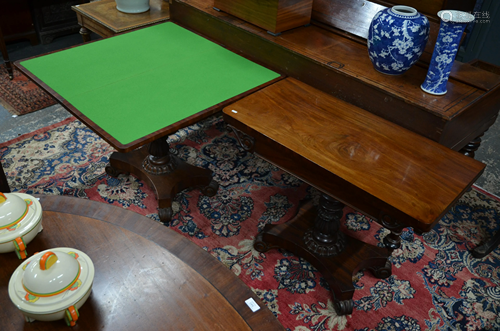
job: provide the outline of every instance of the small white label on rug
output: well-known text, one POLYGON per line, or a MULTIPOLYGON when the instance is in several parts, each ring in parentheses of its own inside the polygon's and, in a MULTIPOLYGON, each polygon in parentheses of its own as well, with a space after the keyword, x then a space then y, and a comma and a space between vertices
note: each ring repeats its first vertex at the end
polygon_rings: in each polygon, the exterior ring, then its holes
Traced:
POLYGON ((252 299, 254 298, 250 298, 245 301, 245 302, 250 309, 254 312, 258 311, 260 308, 260 306, 252 299))
POLYGON ((232 110, 233 113, 237 113, 237 111, 236 110, 232 110))

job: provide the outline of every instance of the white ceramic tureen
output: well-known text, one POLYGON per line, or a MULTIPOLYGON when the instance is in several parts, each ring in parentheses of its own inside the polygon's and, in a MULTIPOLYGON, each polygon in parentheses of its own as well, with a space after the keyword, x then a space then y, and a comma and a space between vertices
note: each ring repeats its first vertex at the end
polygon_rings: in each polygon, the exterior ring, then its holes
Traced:
POLYGON ((21 260, 27 257, 26 246, 42 229, 42 209, 40 204, 37 199, 30 195, 21 193, 0 193, 0 253, 10 252, 15 251, 21 260))
POLYGON ((10 299, 21 311, 25 315, 26 321, 31 322, 35 320, 44 321, 51 321, 64 319, 69 326, 74 326, 79 316, 78 309, 84 304, 91 292, 95 272, 91 259, 84 253, 76 249, 60 247, 37 253, 19 266, 10 278, 8 289, 10 299))

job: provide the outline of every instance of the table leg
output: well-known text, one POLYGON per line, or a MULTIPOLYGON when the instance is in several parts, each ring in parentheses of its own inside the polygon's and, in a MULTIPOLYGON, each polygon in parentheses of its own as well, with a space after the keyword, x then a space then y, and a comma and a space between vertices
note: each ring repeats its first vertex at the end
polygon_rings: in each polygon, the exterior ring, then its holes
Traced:
POLYGON ((158 201, 158 214, 161 221, 165 223, 169 223, 173 215, 171 205, 175 195, 185 189, 199 187, 204 195, 213 196, 217 193, 218 187, 218 183, 213 180, 211 171, 191 165, 169 152, 170 147, 165 138, 161 138, 149 144, 147 148, 143 147, 128 153, 122 153, 116 152, 111 155, 110 159, 110 163, 106 168, 107 174, 114 177, 121 173, 132 173, 145 182, 154 190, 158 201))
POLYGON ((334 302, 334 306, 339 316, 352 313, 354 304, 352 298, 355 290, 352 281, 353 274, 359 270, 364 269, 369 269, 376 278, 388 278, 392 273, 391 264, 388 260, 392 250, 374 246, 355 239, 339 231, 343 204, 323 194, 317 209, 310 203, 306 204, 299 212, 296 217, 289 222, 277 225, 266 225, 264 229, 257 237, 254 246, 257 251, 264 252, 276 248, 284 248, 296 255, 304 258, 316 268, 323 276, 329 285, 334 302))
POLYGON ((12 80, 14 76, 12 63, 9 60, 5 60, 5 64, 10 81, 11 80, 12 80))
POLYGON ((461 153, 472 158, 476 157, 475 156, 475 153, 479 148, 481 144, 482 140, 481 137, 484 136, 484 133, 483 133, 470 142, 459 151, 461 153))
POLYGON ((81 27, 80 31, 79 29, 79 33, 82 35, 83 41, 84 42, 89 42, 91 39, 90 30, 84 27, 81 27))

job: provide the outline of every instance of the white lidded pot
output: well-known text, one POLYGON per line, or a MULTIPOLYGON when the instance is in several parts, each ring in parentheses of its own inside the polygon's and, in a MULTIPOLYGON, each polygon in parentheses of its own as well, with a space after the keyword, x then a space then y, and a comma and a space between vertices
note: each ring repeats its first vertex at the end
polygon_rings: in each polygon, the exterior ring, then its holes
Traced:
POLYGON ((21 260, 27 257, 26 247, 42 229, 42 208, 38 200, 31 195, 20 193, 0 193, 0 253, 15 252, 21 260))
POLYGON ((78 311, 90 295, 95 273, 94 266, 88 255, 76 249, 62 247, 43 251, 34 255, 19 266, 11 276, 8 287, 8 292, 11 300, 23 314, 27 322, 40 321, 52 321, 64 319, 69 326, 74 326, 79 317, 78 311))
POLYGON ((121 12, 134 14, 135 13, 142 13, 147 11, 150 9, 149 0, 115 0, 117 5, 116 8, 121 12))

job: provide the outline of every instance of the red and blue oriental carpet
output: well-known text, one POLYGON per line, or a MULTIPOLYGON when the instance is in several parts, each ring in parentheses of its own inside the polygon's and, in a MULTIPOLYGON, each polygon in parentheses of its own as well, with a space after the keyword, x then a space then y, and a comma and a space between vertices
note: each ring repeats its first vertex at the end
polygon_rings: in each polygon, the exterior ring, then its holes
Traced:
MULTIPOLYGON (((421 236, 408 227, 403 233, 402 246, 392 255, 393 275, 386 279, 376 279, 368 272, 359 272, 355 277, 354 311, 352 315, 338 317, 333 308, 329 290, 322 276, 307 261, 282 250, 260 253, 253 249, 253 240, 266 224, 284 223, 293 216, 302 200, 307 197, 317 198, 318 193, 305 183, 240 148, 219 117, 215 117, 180 131, 169 137, 172 152, 192 164, 211 169, 220 185, 218 195, 206 198, 197 190, 180 192, 173 206, 175 213, 171 228, 185 236, 213 255, 242 279, 263 301, 287 329, 295 331, 348 330, 364 331, 371 330, 451 330, 500 330, 500 248, 481 259, 474 258, 469 251, 500 229, 500 200, 476 187, 466 193, 432 231, 421 236)), ((117 178, 108 177, 104 170, 112 148, 78 121, 71 119, 0 145, 0 157, 12 189, 19 192, 76 196, 121 206, 159 221, 156 211, 156 201, 152 191, 134 176, 121 175, 117 178)), ((364 241, 378 245, 387 233, 378 224, 349 208, 345 208, 342 227, 364 241)))
POLYGON ((56 102, 51 96, 46 93, 32 81, 15 68, 13 70, 14 78, 10 81, 5 64, 0 64, 0 104, 11 113, 15 115, 24 115, 50 106, 56 104, 56 102))

